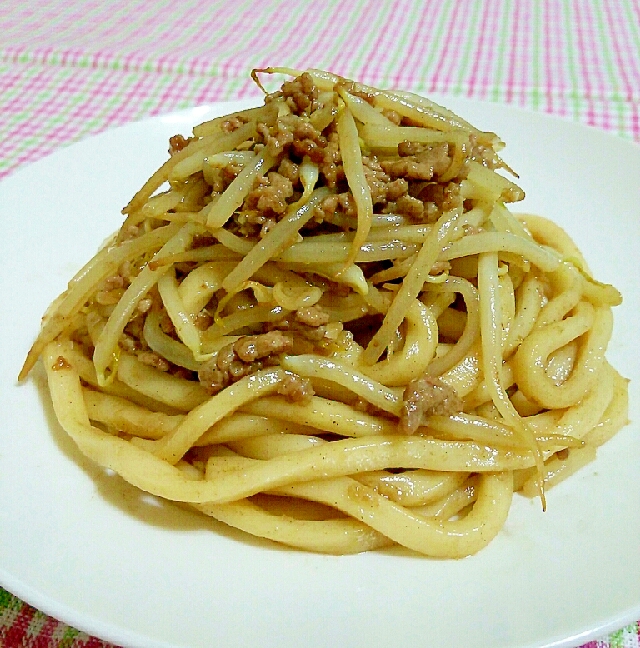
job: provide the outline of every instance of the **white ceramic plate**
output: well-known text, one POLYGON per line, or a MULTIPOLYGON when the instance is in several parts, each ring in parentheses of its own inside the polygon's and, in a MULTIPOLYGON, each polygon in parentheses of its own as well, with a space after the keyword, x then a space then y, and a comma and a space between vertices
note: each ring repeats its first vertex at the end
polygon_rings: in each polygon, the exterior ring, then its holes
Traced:
POLYGON ((521 208, 557 219, 574 236, 598 278, 617 284, 626 302, 617 309, 609 359, 631 379, 631 423, 599 452, 598 460, 548 494, 548 512, 542 513, 539 502, 517 496, 503 532, 481 554, 458 561, 431 560, 398 552, 380 552, 344 557, 321 556, 284 549, 254 540, 177 507, 160 505, 84 460, 53 419, 38 371, 19 387, 14 380, 38 328, 40 316, 74 272, 120 224, 120 208, 166 156, 167 138, 214 114, 227 113, 238 104, 194 110, 117 129, 69 147, 13 175, 0 185, 0 223, 4 261, 0 281, 2 428, 0 434, 0 581, 4 587, 42 610, 81 629, 125 646, 224 647, 416 646, 449 647, 574 646, 640 618, 640 392, 640 348, 638 343, 640 227, 640 149, 628 142, 569 123, 493 105, 445 99, 450 106, 481 128, 497 131, 508 144, 504 157, 518 171, 528 196, 521 208))

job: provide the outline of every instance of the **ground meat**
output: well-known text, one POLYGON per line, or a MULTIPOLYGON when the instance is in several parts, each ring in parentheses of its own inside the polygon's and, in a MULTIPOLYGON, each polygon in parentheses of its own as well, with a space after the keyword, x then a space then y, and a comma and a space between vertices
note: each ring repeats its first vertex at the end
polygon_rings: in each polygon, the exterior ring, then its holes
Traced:
MULTIPOLYGON (((429 222, 434 222, 440 214, 462 206, 462 200, 459 189, 459 184, 453 181, 445 184, 435 182, 421 183, 417 187, 413 188, 414 193, 414 197, 423 203, 425 212, 421 220, 429 222)), ((397 211, 411 215, 409 211, 402 211, 399 208, 397 211)))
POLYGON ((60 355, 51 367, 53 371, 57 371, 65 369, 69 369, 73 366, 63 357, 65 356, 60 355))
POLYGON ((292 344, 291 338, 278 331, 272 331, 260 335, 244 336, 235 342, 233 346, 234 351, 243 362, 249 362, 264 358, 268 356, 280 354, 291 350, 292 344))
POLYGON ((492 147, 481 144, 478 140, 478 136, 472 133, 470 136, 471 151, 469 157, 469 159, 477 162, 491 169, 501 168, 506 166, 500 159, 492 147))
POLYGON ((277 329, 263 334, 257 335, 243 336, 235 342, 224 347, 214 356, 202 365, 198 373, 199 382, 212 394, 216 393, 245 376, 273 363, 275 356, 290 351, 293 345, 292 337, 284 334, 277 329))
POLYGON ((175 327, 171 319, 167 313, 163 313, 160 319, 159 325, 161 329, 166 335, 170 336, 174 336, 176 333, 175 327))
POLYGON ((208 247, 213 245, 217 243, 217 240, 209 233, 204 233, 200 234, 196 234, 193 236, 191 245, 192 249, 196 249, 204 247, 208 247))
POLYGON ((420 180, 429 180, 433 178, 434 172, 433 166, 427 162, 420 162, 413 157, 406 157, 406 158, 395 160, 385 160, 382 164, 384 169, 391 175, 395 177, 402 177, 420 180))
POLYGON ((100 291, 96 293, 94 299, 96 303, 102 306, 112 306, 118 303, 124 291, 118 290, 107 291, 100 291))
POLYGON ((317 305, 306 307, 304 307, 298 310, 295 316, 297 321, 308 326, 315 327, 326 325, 329 321, 329 314, 317 305))
POLYGON ((106 291, 110 291, 116 289, 125 287, 125 278, 121 275, 113 275, 106 278, 103 283, 102 290, 106 291))
POLYGON ((202 365, 198 372, 198 378, 201 385, 212 395, 218 393, 232 382, 229 376, 228 372, 218 369, 216 365, 215 357, 202 365))
POLYGON ((118 231, 117 242, 119 243, 130 240, 136 238, 140 236, 142 232, 142 228, 140 224, 125 223, 122 228, 118 231))
POLYGON ((145 365, 153 367, 161 371, 166 372, 169 370, 170 366, 167 360, 155 353, 151 351, 142 351, 137 354, 138 361, 145 365))
POLYGON ((181 134, 177 134, 169 138, 169 149, 168 151, 171 156, 180 151, 187 146, 187 145, 196 138, 184 138, 181 134))
POLYGON ((299 165, 294 162, 288 158, 284 157, 282 160, 278 168, 278 173, 289 180, 293 186, 297 185, 299 181, 299 165))
POLYGON ((222 173, 223 185, 225 189, 239 174, 240 174, 244 167, 241 163, 235 162, 231 162, 227 164, 221 169, 222 173))
POLYGON ((257 179, 252 190, 248 194, 244 204, 245 209, 252 210, 256 210, 261 214, 281 214, 285 212, 287 207, 287 199, 293 195, 293 186, 291 180, 277 172, 272 171, 265 177, 261 177, 257 179))
POLYGON ((345 192, 338 194, 333 194, 324 199, 321 206, 323 211, 327 216, 339 212, 343 213, 348 216, 357 216, 357 211, 353 195, 349 192, 345 192))
POLYGON ((269 324, 268 326, 273 330, 286 331, 300 339, 300 338, 311 342, 316 343, 329 339, 332 334, 329 330, 328 324, 329 318, 328 314, 318 306, 314 307, 303 308, 278 321, 269 324))
POLYGON ((402 178, 397 179, 387 183, 385 188, 386 192, 386 199, 389 201, 394 201, 408 193, 409 186, 408 181, 402 178))
MULTIPOLYGON (((242 237, 262 238, 274 227, 291 204, 301 196, 300 166, 306 157, 318 166, 319 176, 317 186, 325 186, 335 192, 314 208, 313 216, 305 225, 303 235, 318 231, 333 231, 334 226, 349 231, 357 228, 357 207, 345 177, 336 124, 325 119, 310 118, 319 107, 318 92, 310 75, 305 74, 282 85, 281 90, 268 96, 267 102, 283 98, 292 112, 281 115, 274 124, 258 123, 253 149, 258 153, 263 147, 276 157, 276 163, 267 176, 258 180, 243 202, 242 208, 235 212, 229 224, 230 231, 242 237)), ((468 165, 461 163, 459 151, 445 141, 430 144, 406 141, 397 145, 397 155, 389 158, 365 151, 362 158, 364 172, 376 214, 399 214, 417 222, 435 222, 443 212, 466 207, 460 195, 458 182, 438 180, 451 169, 452 155, 460 164, 460 173, 466 172, 468 165)), ((487 138, 478 137, 465 144, 463 153, 465 161, 471 153, 489 167, 494 162, 487 138)), ((394 111, 387 110, 382 113, 393 123, 405 125, 413 123, 394 111)), ((372 104, 373 98, 354 84, 345 83, 344 88, 372 104)), ((220 183, 214 182, 216 191, 223 190, 234 177, 228 177, 230 166, 221 170, 224 175, 220 183)), ((292 325, 302 324, 292 316, 292 325)))
POLYGON ((274 218, 264 218, 261 224, 261 228, 259 234, 258 234, 261 239, 265 237, 273 227, 277 224, 277 220, 274 218))
POLYGON ((435 276, 444 272, 449 272, 451 268, 451 262, 444 260, 446 261, 437 261, 431 266, 430 274, 435 276))
POLYGON ((314 391, 311 382, 307 379, 293 373, 287 372, 286 376, 279 386, 277 392, 292 402, 302 402, 308 400, 314 395, 314 391))
POLYGON ((384 171, 376 157, 363 156, 362 160, 364 169, 364 174, 370 189, 373 204, 385 204, 390 200, 394 199, 389 197, 389 193, 397 198, 407 192, 408 188, 408 183, 403 179, 399 178, 392 183, 388 174, 384 171))
POLYGON ((402 121, 402 116, 397 112, 393 110, 388 109, 384 109, 382 112, 383 115, 393 123, 396 125, 400 125, 402 121))
POLYGON ((312 123, 296 116, 296 119, 290 118, 292 123, 294 137, 300 140, 304 140, 308 139, 311 140, 320 146, 325 146, 327 142, 326 138, 314 127, 312 123))
POLYGON ((414 220, 422 220, 424 215, 425 206, 422 200, 406 195, 405 195, 398 198, 396 202, 396 207, 395 211, 399 214, 407 216, 414 220))
POLYGON ((274 125, 258 124, 258 142, 265 145, 270 153, 275 156, 282 155, 280 174, 289 179, 293 184, 297 183, 299 176, 298 164, 305 156, 319 166, 320 173, 324 175, 327 186, 332 187, 344 176, 341 170, 341 159, 338 148, 337 136, 330 126, 326 137, 306 119, 294 114, 280 118, 274 125))
POLYGON ((232 132, 244 125, 245 121, 238 116, 234 116, 222 122, 221 126, 221 130, 226 133, 232 132))
MULTIPOLYGON (((374 156, 363 156, 365 177, 370 189, 373 203, 377 211, 391 211, 411 216, 417 220, 421 220, 424 209, 423 202, 408 195, 410 184, 406 179, 401 177, 393 179, 385 172, 379 160, 374 156)), ((351 217, 356 216, 357 212, 355 202, 350 191, 328 196, 322 203, 322 209, 328 217, 339 212, 351 217)))
POLYGON ((327 137, 327 142, 326 146, 323 150, 323 156, 319 166, 320 174, 324 176, 326 185, 331 188, 335 188, 339 181, 344 180, 344 171, 342 165, 342 159, 339 149, 337 132, 331 131, 327 137))
POLYGON ((125 278, 121 275, 114 275, 104 280, 101 289, 97 291, 94 298, 97 303, 103 305, 112 305, 118 303, 124 293, 125 285, 125 278))
POLYGON ((306 72, 291 81, 284 82, 282 86, 282 94, 287 104, 295 114, 300 114, 304 113, 308 114, 317 108, 318 89, 315 85, 311 76, 306 72))
POLYGON ((429 182, 421 185, 416 197, 425 202, 432 202, 438 205, 442 205, 444 201, 444 193, 445 189, 444 185, 434 182, 429 182))
POLYGON ((451 161, 449 155, 449 147, 446 142, 429 145, 425 145, 409 142, 403 142, 398 145, 398 154, 401 159, 381 160, 381 167, 392 177, 396 178, 401 177, 414 180, 429 180, 445 172, 449 167, 451 161))
POLYGON ((313 162, 317 164, 322 164, 325 160, 325 154, 324 150, 328 144, 328 140, 310 123, 299 118, 296 118, 291 125, 293 129, 293 136, 292 151, 300 158, 307 156, 313 162))
POLYGON ((524 199, 524 193, 520 187, 512 186, 502 191, 501 195, 501 199, 505 202, 517 202, 524 199))
POLYGON ((404 141, 398 144, 397 148, 398 156, 403 157, 416 156, 424 152, 425 148, 425 145, 418 142, 404 141))
POLYGON ((141 314, 145 314, 149 312, 153 306, 154 302, 153 298, 147 297, 142 299, 137 303, 136 312, 141 314))
POLYGON ((229 183, 225 178, 225 174, 223 168, 215 167, 208 167, 207 165, 205 176, 206 181, 211 187, 212 195, 219 194, 223 192, 229 183))
MULTIPOLYGON (((224 166, 212 166, 205 164, 204 180, 205 186, 205 192, 207 184, 210 188, 210 199, 214 199, 219 194, 223 193, 229 185, 239 174, 243 169, 243 165, 237 162, 232 161, 224 166)), ((179 206, 184 209, 184 205, 179 206)))
POLYGON ((292 144, 294 137, 292 129, 288 127, 279 119, 274 126, 269 126, 263 123, 257 124, 257 130, 263 141, 269 153, 274 156, 278 156, 286 150, 288 146, 292 144))
POLYGON ((426 375, 409 383, 404 391, 403 400, 403 410, 400 419, 400 429, 408 434, 413 434, 419 427, 425 423, 424 417, 431 415, 441 415, 448 416, 462 411, 463 407, 462 401, 454 389, 439 379, 426 375))
POLYGON ((214 317, 206 310, 204 309, 195 315, 194 320, 194 324, 197 329, 201 331, 207 330, 214 322, 214 317))

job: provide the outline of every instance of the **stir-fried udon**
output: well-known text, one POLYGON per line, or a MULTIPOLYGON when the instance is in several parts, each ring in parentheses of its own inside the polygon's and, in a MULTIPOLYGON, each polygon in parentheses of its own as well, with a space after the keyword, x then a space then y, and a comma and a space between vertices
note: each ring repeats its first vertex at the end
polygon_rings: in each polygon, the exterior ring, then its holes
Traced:
POLYGON ((512 171, 500 158, 501 141, 433 102, 407 93, 380 90, 324 72, 268 69, 253 74, 284 74, 287 80, 259 106, 198 124, 190 137, 171 137, 168 158, 125 207, 122 229, 73 277, 66 291, 51 305, 20 375, 23 379, 41 356, 57 419, 85 455, 146 492, 185 505, 256 536, 316 552, 351 553, 397 544, 430 556, 461 557, 478 551, 493 539, 505 523, 515 491, 545 500, 545 491, 595 458, 596 449, 627 422, 627 383, 604 358, 612 330, 612 307, 622 302, 617 289, 593 279, 579 251, 562 229, 540 216, 514 214, 507 206, 524 198, 512 171))

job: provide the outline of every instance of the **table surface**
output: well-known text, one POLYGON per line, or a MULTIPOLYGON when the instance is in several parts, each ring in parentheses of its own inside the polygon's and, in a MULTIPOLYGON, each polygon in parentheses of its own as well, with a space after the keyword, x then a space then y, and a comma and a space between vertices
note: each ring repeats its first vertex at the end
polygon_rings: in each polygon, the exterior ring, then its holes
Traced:
MULTIPOLYGON (((251 68, 278 65, 299 69, 318 67, 380 87, 394 87, 424 93, 445 93, 548 113, 640 142, 640 0, 395 0, 311 1, 145 0, 3 0, 0 18, 0 179, 62 147, 114 126, 196 105, 260 95, 249 76, 251 68)), ((0 647, 99 648, 110 645, 43 614, 0 587, 0 647)), ((640 648, 640 621, 584 645, 592 648, 640 648)))

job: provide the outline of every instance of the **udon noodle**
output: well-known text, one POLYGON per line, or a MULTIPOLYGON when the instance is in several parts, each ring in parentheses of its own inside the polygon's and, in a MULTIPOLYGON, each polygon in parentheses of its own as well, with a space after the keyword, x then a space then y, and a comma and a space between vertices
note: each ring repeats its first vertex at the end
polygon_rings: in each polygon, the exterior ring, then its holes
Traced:
POLYGON ((397 544, 430 556, 459 557, 477 552, 494 538, 505 523, 515 491, 545 500, 545 491, 595 458, 596 449, 627 422, 627 384, 604 356, 612 331, 612 307, 622 302, 617 289, 593 279, 579 250, 561 228, 540 216, 514 214, 507 206, 525 196, 499 154, 503 142, 428 99, 403 92, 382 91, 323 71, 254 70, 254 78, 275 72, 289 77, 262 105, 201 123, 190 137, 171 137, 169 157, 125 207, 123 227, 75 276, 47 313, 20 375, 22 380, 41 356, 57 419, 85 455, 151 495, 183 504, 256 536, 315 552, 353 553, 397 544))

